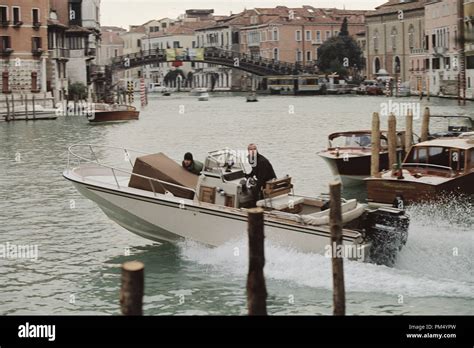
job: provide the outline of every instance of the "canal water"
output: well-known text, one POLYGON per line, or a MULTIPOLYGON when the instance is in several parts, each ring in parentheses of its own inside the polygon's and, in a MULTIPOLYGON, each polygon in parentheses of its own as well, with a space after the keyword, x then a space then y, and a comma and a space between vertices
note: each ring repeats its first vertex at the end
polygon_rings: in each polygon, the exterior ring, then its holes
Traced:
MULTIPOLYGON (((156 244, 136 236, 113 223, 91 202, 83 198, 61 175, 66 166, 68 146, 75 143, 122 146, 152 152, 164 152, 178 160, 189 150, 199 159, 203 159, 207 151, 228 147, 245 150, 248 143, 258 143, 261 153, 271 160, 279 177, 288 174, 294 177, 296 193, 310 195, 327 192, 332 173, 316 154, 326 146, 328 133, 346 130, 370 129, 372 112, 380 111, 388 99, 381 97, 337 96, 317 97, 260 97, 260 103, 246 103, 243 94, 216 94, 207 102, 198 102, 196 97, 176 94, 170 97, 150 96, 150 105, 142 111, 140 120, 122 124, 90 125, 84 117, 63 117, 53 121, 0 123, 0 245, 37 245, 38 260, 0 258, 0 315, 43 314, 119 314, 120 265, 127 260, 140 260, 146 264, 144 311, 150 315, 240 315, 246 313, 247 240, 234 241, 215 249, 189 242, 178 245, 156 244)), ((448 201, 445 205, 412 207, 409 239, 394 268, 345 261, 347 312, 356 315, 408 314, 474 314, 473 245, 473 207, 467 203, 448 201)), ((269 313, 275 315, 307 315, 332 314, 331 261, 321 255, 305 254, 267 244, 265 273, 267 281, 269 313)), ((458 107, 454 101, 434 99, 429 103, 433 113, 468 113, 472 106, 458 107)), ((363 190, 345 190, 345 196, 363 198, 363 190)), ((417 103, 417 98, 393 100, 417 103)), ((416 120, 415 132, 419 133, 420 120, 416 120)), ((428 104, 423 100, 421 110, 428 104)))

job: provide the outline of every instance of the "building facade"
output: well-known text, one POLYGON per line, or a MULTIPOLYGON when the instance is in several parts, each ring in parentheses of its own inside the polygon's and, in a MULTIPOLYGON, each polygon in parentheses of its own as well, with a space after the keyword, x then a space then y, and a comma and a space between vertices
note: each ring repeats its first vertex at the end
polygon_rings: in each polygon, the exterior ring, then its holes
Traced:
POLYGON ((464 0, 464 20, 465 26, 464 30, 465 42, 465 58, 466 62, 465 66, 466 70, 466 97, 474 100, 474 0, 464 0))
POLYGON ((48 26, 49 0, 2 0, 0 7, 0 70, 2 74, 2 93, 35 93, 47 91, 48 26))
MULTIPOLYGON (((376 10, 366 15, 367 57, 367 73, 369 78, 374 78, 380 69, 384 69, 391 75, 404 82, 410 81, 411 75, 411 61, 414 59, 411 54, 420 55, 420 50, 425 50, 425 6, 429 0, 413 0, 409 1, 391 0, 386 3, 376 8, 376 10)), ((421 51, 421 57, 418 59, 423 59, 424 51, 421 51)))

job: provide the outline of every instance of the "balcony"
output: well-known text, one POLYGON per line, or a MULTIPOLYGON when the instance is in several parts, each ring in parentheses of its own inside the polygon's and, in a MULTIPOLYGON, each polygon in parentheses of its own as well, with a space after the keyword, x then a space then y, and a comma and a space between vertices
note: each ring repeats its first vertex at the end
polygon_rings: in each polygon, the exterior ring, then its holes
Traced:
POLYGON ((17 21, 13 23, 13 27, 15 28, 19 28, 23 25, 23 21, 17 21))
POLYGON ((11 48, 0 48, 0 56, 4 57, 8 57, 9 56, 13 53, 14 50, 11 48))
POLYGON ((42 48, 33 48, 32 51, 33 56, 38 57, 42 56, 44 52, 42 48))
POLYGON ((312 45, 320 45, 324 42, 320 39, 315 39, 311 40, 312 45))
POLYGON ((438 56, 443 56, 447 53, 448 49, 449 48, 438 46, 440 47, 434 47, 433 50, 433 55, 438 56))
POLYGON ((426 55, 428 54, 428 50, 427 50, 423 48, 412 48, 411 50, 411 54, 414 55, 426 55))
POLYGON ((41 22, 35 22, 33 23, 33 27, 35 30, 39 30, 41 26, 41 22))
POLYGON ((67 60, 70 58, 70 54, 69 49, 63 48, 54 48, 50 50, 50 56, 52 59, 63 60, 67 60))
POLYGON ((10 25, 10 21, 6 20, 7 21, 3 20, 1 21, 0 22, 0 27, 8 27, 10 25))

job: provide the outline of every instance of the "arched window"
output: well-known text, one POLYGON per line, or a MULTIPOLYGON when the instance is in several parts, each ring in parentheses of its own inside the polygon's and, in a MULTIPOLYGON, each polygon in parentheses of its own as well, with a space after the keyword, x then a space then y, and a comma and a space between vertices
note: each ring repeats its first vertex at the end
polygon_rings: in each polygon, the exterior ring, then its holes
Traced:
POLYGON ((377 73, 378 73, 381 67, 380 60, 377 56, 374 60, 374 72, 377 73))
POLYGON ((398 32, 396 28, 394 26, 391 31, 391 42, 392 50, 395 51, 397 50, 397 40, 398 32))
POLYGON ((274 27, 276 28, 273 28, 273 41, 279 41, 279 33, 278 28, 274 27))
POLYGON ((401 62, 399 57, 397 55, 394 59, 394 73, 396 74, 400 74, 401 72, 401 62))
POLYGON ((413 25, 410 25, 408 32, 408 34, 409 48, 411 49, 415 48, 415 29, 413 25))

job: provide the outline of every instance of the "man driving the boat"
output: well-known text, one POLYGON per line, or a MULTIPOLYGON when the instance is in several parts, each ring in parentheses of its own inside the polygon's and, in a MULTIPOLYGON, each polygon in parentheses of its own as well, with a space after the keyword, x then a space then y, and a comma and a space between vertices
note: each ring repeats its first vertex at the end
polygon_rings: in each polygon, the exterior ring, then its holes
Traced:
POLYGON ((246 175, 249 179, 250 178, 256 177, 257 182, 253 190, 253 194, 255 201, 263 199, 263 189, 266 183, 271 180, 276 179, 276 175, 272 165, 269 160, 259 153, 256 145, 251 143, 248 147, 248 160, 252 167, 251 173, 246 175))
POLYGON ((200 175, 203 169, 203 163, 200 162, 193 159, 193 155, 189 152, 184 155, 184 159, 182 163, 183 168, 192 173, 196 175, 200 175))

